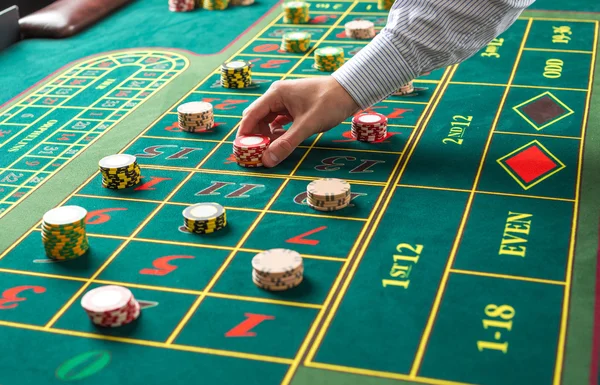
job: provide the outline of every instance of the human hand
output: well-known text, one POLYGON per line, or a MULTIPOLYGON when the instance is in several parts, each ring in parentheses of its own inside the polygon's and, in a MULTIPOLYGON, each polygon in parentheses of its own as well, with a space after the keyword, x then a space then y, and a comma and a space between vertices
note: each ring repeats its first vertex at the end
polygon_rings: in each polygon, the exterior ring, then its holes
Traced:
POLYGON ((359 107, 348 93, 332 76, 292 80, 284 80, 273 83, 267 92, 253 103, 244 111, 237 136, 257 134, 268 136, 271 140, 271 144, 262 156, 262 163, 267 167, 274 167, 289 156, 305 139, 317 133, 324 132, 336 126, 348 117, 359 111, 359 107), (282 127, 293 122, 291 127, 287 130, 282 127))

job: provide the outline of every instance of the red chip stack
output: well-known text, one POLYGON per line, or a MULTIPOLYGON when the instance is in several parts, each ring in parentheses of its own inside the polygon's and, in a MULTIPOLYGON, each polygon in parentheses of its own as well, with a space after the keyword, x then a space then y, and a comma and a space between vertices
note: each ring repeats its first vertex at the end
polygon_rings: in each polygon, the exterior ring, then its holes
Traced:
POLYGON ((195 9, 195 0, 170 0, 168 1, 169 9, 170 11, 175 12, 186 12, 191 11, 195 9))
POLYGON ((233 151, 236 161, 240 166, 249 168, 262 167, 263 165, 262 160, 262 156, 264 152, 268 147, 270 143, 270 138, 262 135, 249 135, 247 136, 241 136, 235 139, 233 145, 233 151))
POLYGON ((140 314, 140 305, 129 289, 120 286, 111 285, 107 286, 102 286, 91 290, 82 297, 81 304, 93 324, 104 327, 119 327, 130 323, 136 320, 140 314))
POLYGON ((359 141, 370 142, 377 142, 386 138, 387 134, 387 116, 377 113, 362 113, 364 114, 355 115, 352 120, 351 132, 353 137, 359 141))

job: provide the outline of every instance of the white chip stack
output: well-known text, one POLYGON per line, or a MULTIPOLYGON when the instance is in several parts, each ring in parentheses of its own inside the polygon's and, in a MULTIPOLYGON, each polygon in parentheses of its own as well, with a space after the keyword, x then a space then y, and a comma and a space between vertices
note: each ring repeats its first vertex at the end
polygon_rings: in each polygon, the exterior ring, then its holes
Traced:
POLYGON ((265 290, 274 291, 284 291, 299 286, 303 280, 304 268, 302 256, 297 251, 281 248, 267 250, 262 252, 253 257, 252 262, 252 277, 254 284, 265 290))
POLYGON ((351 200, 351 191, 350 184, 346 181, 334 178, 325 178, 313 181, 307 185, 307 205, 312 208, 319 211, 333 211, 342 209, 348 206, 351 200))
POLYGON ((212 103, 204 102, 189 102, 179 106, 177 109, 179 115, 178 120, 180 129, 187 132, 191 132, 195 133, 208 131, 214 127, 214 116, 212 103))
POLYGON ((349 22, 345 24, 345 30, 346 36, 352 39, 357 39, 361 40, 374 38, 376 34, 375 27, 374 23, 370 21, 366 20, 355 20, 349 22))

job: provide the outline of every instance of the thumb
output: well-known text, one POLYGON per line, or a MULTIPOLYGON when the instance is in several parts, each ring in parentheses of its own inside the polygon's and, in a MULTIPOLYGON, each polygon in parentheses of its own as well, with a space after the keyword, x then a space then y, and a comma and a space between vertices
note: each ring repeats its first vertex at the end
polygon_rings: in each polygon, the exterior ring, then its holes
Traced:
POLYGON ((309 135, 304 135, 304 130, 302 130, 302 125, 296 123, 282 135, 271 143, 262 156, 262 161, 265 167, 274 167, 287 158, 309 135))

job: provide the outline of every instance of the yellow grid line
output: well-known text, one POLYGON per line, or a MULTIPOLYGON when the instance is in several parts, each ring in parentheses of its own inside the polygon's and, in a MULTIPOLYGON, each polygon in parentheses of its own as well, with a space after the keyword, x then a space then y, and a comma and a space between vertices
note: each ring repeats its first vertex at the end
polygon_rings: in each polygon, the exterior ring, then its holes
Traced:
POLYGON ((46 329, 40 326, 8 321, 0 321, 0 326, 10 327, 71 336, 88 338, 109 341, 127 343, 135 345, 169 349, 198 353, 237 358, 288 365, 293 361, 291 359, 255 354, 244 353, 219 349, 207 348, 184 345, 172 344, 168 345, 162 342, 160 342, 123 337, 118 337, 100 334, 55 328, 50 329, 46 329))
POLYGON ((536 48, 525 48, 522 50, 527 51, 548 52, 568 53, 589 54, 593 54, 593 51, 576 50, 560 49, 537 48, 536 48))
MULTIPOLYGON (((372 226, 369 227, 368 233, 362 247, 359 252, 358 257, 354 260, 349 273, 342 282, 342 286, 331 307, 330 302, 333 298, 333 289, 325 302, 324 309, 320 313, 303 344, 300 349, 300 353, 308 351, 304 364, 307 365, 314 359, 316 352, 322 341, 342 300, 356 270, 381 220, 386 209, 394 195, 392 188, 388 196, 383 203, 380 202, 385 194, 381 194, 377 206, 380 208, 379 213, 372 226), (325 311, 329 306, 331 311, 327 314, 323 324, 317 332, 317 326, 325 313, 325 311), (310 346, 310 338, 316 334, 315 342, 310 346)), ((432 105, 426 114, 422 114, 417 125, 418 127, 423 121, 423 128, 427 125, 434 113, 456 68, 447 68, 438 87, 434 92, 432 99, 432 105)), ((414 152, 425 130, 422 128, 419 132, 413 131, 410 137, 417 136, 411 147, 406 153, 407 159, 404 163, 394 182, 389 184, 394 186, 397 184, 407 167, 408 161, 414 152)), ((342 280, 343 273, 334 285, 335 289, 342 280)), ((288 374, 292 372, 292 368, 300 363, 295 361, 288 374)), ((344 272, 349 264, 344 264, 344 272)), ((376 211, 374 210, 370 218, 371 220, 376 211)))
MULTIPOLYGON (((515 88, 538 89, 551 90, 579 91, 580 92, 588 92, 588 89, 572 88, 559 87, 545 86, 538 86, 524 85, 512 84, 511 87, 515 88)), ((449 84, 471 85, 476 86, 506 87, 508 84, 496 83, 474 82, 454 81, 449 84)))
MULTIPOLYGON (((99 133, 88 131, 82 137, 70 144, 64 143, 57 144, 68 146, 56 156, 48 158, 55 159, 67 159, 62 165, 54 170, 38 184, 23 196, 19 198, 19 202, 25 199, 77 157, 76 155, 68 158, 63 158, 62 155, 70 151, 89 135, 96 135, 96 137, 81 147, 88 148, 111 129, 107 129, 99 133)), ((97 121, 104 123, 111 122, 114 124, 123 120, 145 102, 151 99, 151 95, 138 103, 135 107, 128 109, 124 109, 123 105, 115 109, 109 109, 115 113, 123 113, 123 115, 116 120, 111 120, 114 118, 96 119, 86 119, 84 120, 97 121)), ((155 94, 177 77, 173 76, 168 79, 153 79, 148 86, 142 89, 142 92, 149 92, 155 94), (160 86, 155 88, 151 87, 154 83, 159 81, 164 82, 160 86)), ((84 87, 55 106, 50 107, 50 112, 66 107, 61 105, 70 100, 82 92, 92 87, 95 83, 95 81, 84 87)), ((183 68, 179 69, 175 69, 176 58, 168 58, 164 59, 173 63, 173 68, 168 72, 175 72, 177 75, 183 73, 189 66, 189 60, 183 56, 180 56, 176 59, 183 59, 185 64, 183 68)), ((33 147, 6 168, 10 168, 27 157, 31 157, 31 153, 42 145, 47 145, 46 138, 33 147)), ((62 125, 55 134, 61 132, 62 128, 66 126, 75 120, 82 119, 80 116, 90 110, 97 109, 90 106, 78 108, 82 111, 62 125)), ((155 51, 139 52, 140 59, 135 62, 141 63, 146 59, 152 55, 162 55, 166 52, 160 51, 155 51)), ((89 66, 92 60, 76 65, 80 72, 89 69, 82 66, 89 66)), ((27 178, 23 181, 19 188, 25 187, 36 174, 34 174, 27 178)), ((148 71, 144 66, 131 75, 133 76, 142 71, 148 71)), ((132 78, 128 77, 116 86, 121 86, 132 78)), ((7 214, 11 210, 5 210, 0 213, 0 218, 7 214)), ((115 59, 114 53, 103 57, 115 59)), ((36 123, 31 123, 23 130, 27 130, 36 123)), ((43 171, 52 164, 50 163, 38 171, 43 171)), ((7 197, 0 199, 0 203, 6 202, 7 197)), ((66 79, 80 77, 76 75, 66 77, 66 79)), ((111 91, 106 92, 103 97, 108 97, 111 91)), ((48 85, 38 88, 38 91, 42 89, 48 85)), ((11 208, 17 207, 15 203, 11 208)), ((58 74, 57 78, 63 77, 58 74)), ((0 146, 5 144, 8 142, 4 142, 0 146)), ((71 69, 62 72, 71 71, 71 69)), ((39 157, 34 154, 33 157, 39 157)))
POLYGON ((567 136, 553 135, 537 133, 536 134, 530 133, 515 132, 505 131, 494 130, 494 134, 514 135, 523 136, 545 137, 550 138, 567 139, 576 140, 580 140, 583 138, 571 136, 567 136))
POLYGON ((522 54, 533 21, 530 17, 521 42, 520 47, 509 78, 508 83, 498 107, 496 115, 487 139, 486 143, 472 187, 451 252, 440 281, 438 290, 430 311, 430 314, 411 368, 410 374, 411 378, 416 377, 421 365, 431 332, 440 307, 442 297, 446 287, 451 268, 453 264, 458 248, 475 195, 476 187, 479 181, 485 160, 493 135, 493 131, 497 125, 512 82, 515 76, 522 54))
MULTIPOLYGON (((314 213, 292 212, 294 211, 287 212, 275 210, 268 210, 265 212, 272 214, 276 214, 307 217, 314 217, 324 219, 339 219, 353 221, 358 221, 365 222, 366 218, 336 216, 332 215, 326 215, 318 213, 314 213)), ((74 194, 74 196, 93 198, 98 198, 112 200, 136 202, 155 203, 161 203, 162 201, 158 200, 144 199, 121 197, 107 196, 88 194, 74 194)), ((233 206, 224 206, 225 210, 252 212, 262 212, 263 210, 259 209, 233 206)), ((170 201, 165 204, 167 205, 182 206, 188 206, 193 203, 170 201)))
MULTIPOLYGON (((241 247, 263 218, 266 212, 272 205, 286 186, 290 179, 286 178, 270 200, 250 226, 237 244, 235 248, 227 258, 208 284, 205 291, 209 292, 223 273, 237 252, 241 247)), ((181 321, 166 341, 167 344, 171 344, 177 337, 181 331, 185 326, 205 297, 201 295, 192 305, 188 312, 181 321)), ((312 149, 308 149, 289 175, 293 175, 298 169, 311 150, 312 149)), ((290 69, 286 75, 281 78, 284 79, 287 75, 291 74, 296 67, 302 60, 290 69)), ((322 39, 315 42, 315 48, 319 43, 330 32, 326 32, 322 38, 322 39)), ((312 144, 314 145, 318 140, 321 135, 320 133, 314 140, 312 144)), ((342 17, 335 23, 339 23, 343 17, 342 17)), ((219 145, 214 148, 215 152, 220 145, 219 145)), ((201 167, 200 163, 197 168, 201 167)), ((305 57, 309 55, 308 52, 305 57)))
MULTIPOLYGON (((377 154, 384 154, 401 155, 403 151, 391 151, 359 149, 342 147, 325 147, 315 146, 312 148, 319 150, 337 151, 352 152, 361 152, 377 154)), ((232 144, 232 141, 225 141, 213 139, 182 138, 178 137, 165 137, 149 135, 143 135, 142 138, 149 138, 162 140, 164 139, 173 141, 186 142, 186 141, 193 142, 201 142, 215 143, 232 144)), ((300 145, 296 148, 307 149, 311 147, 311 146, 300 145)))
POLYGON ((490 278, 495 278, 507 280, 515 280, 529 282, 540 283, 554 285, 558 285, 562 286, 565 285, 565 281, 560 281, 545 279, 511 275, 485 272, 460 269, 454 269, 452 268, 448 270, 452 273, 467 275, 480 276, 490 278))
MULTIPOLYGON (((451 383, 449 382, 442 382, 445 383, 451 383)), ((591 68, 593 69, 593 64, 591 68)), ((596 23, 596 27, 597 29, 597 25, 596 23)), ((597 35, 596 33, 596 37, 597 39, 597 35)), ((589 102, 589 99, 588 97, 588 101, 589 102)), ((545 86, 544 88, 546 88, 545 86)), ((588 105, 590 104, 588 103, 588 105)), ((536 19, 537 19, 537 18, 536 17, 536 19)), ((541 87, 540 86, 540 88, 541 88, 541 87)), ((582 91, 582 90, 581 89, 581 91, 582 91)), ((586 91, 587 91, 587 90, 586 89, 586 91)), ((587 107, 587 106, 586 105, 586 107, 587 107)), ((584 116, 585 116, 585 115, 584 114, 584 116)), ((584 124, 584 126, 585 126, 585 125, 584 124)), ((479 191, 478 190, 478 192, 479 192, 479 191)), ((413 378, 413 380, 414 380, 414 379, 413 378)))
POLYGON ((471 383, 451 381, 418 376, 419 377, 412 377, 408 375, 390 372, 362 369, 339 365, 335 365, 316 362, 306 362, 305 366, 313 368, 323 369, 327 370, 360 375, 378 378, 383 378, 397 380, 411 381, 411 383, 421 383, 429 385, 477 385, 471 383))
MULTIPOLYGON (((322 305, 318 304, 266 298, 222 293, 205 293, 206 296, 211 297, 236 300, 272 304, 304 308, 320 309, 322 305)), ((114 285, 123 286, 146 290, 173 293, 192 295, 200 295, 204 292, 201 290, 197 290, 169 287, 165 286, 149 285, 130 282, 100 279, 97 279, 92 282, 104 285, 114 285)), ((56 279, 80 282, 87 282, 88 278, 36 272, 24 270, 9 269, 5 268, 0 268, 0 272, 20 275, 41 277, 45 278, 56 279)))
MULTIPOLYGON (((175 167, 155 165, 145 165, 146 168, 150 167, 157 170, 180 171, 187 171, 199 173, 245 176, 260 177, 283 179, 302 180, 311 181, 319 178, 319 177, 282 174, 264 174, 259 172, 241 171, 222 170, 216 169, 208 169, 204 168, 200 169, 196 169, 184 167, 175 167)), ((372 186, 376 186, 380 187, 385 186, 385 182, 368 181, 349 179, 344 179, 350 183, 372 186)))

